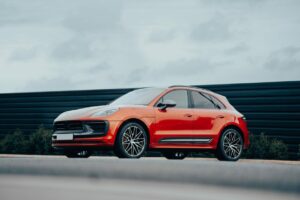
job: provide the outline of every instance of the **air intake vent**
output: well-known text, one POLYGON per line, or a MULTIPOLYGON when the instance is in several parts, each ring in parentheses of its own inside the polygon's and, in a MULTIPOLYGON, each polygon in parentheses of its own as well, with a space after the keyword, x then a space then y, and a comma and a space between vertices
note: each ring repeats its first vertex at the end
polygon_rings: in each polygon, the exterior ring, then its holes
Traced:
POLYGON ((85 124, 84 125, 87 129, 87 127, 91 128, 94 132, 99 133, 105 133, 107 130, 107 123, 104 121, 87 121, 83 123, 85 124))
POLYGON ((55 131, 70 132, 70 131, 77 132, 86 132, 91 131, 95 133, 104 133, 107 131, 108 127, 108 123, 105 121, 59 121, 61 122, 56 122, 54 125, 54 133, 55 131))

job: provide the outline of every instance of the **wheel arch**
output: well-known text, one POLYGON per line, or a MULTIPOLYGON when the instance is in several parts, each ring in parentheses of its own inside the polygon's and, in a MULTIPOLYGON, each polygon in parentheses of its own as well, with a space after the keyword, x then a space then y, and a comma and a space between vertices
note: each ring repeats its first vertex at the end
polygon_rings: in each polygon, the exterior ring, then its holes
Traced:
MULTIPOLYGON (((122 122, 117 131, 117 135, 118 135, 123 127, 128 123, 133 122, 137 123, 142 126, 145 130, 148 138, 148 146, 150 142, 150 136, 149 129, 145 122, 139 119, 135 118, 129 118, 122 122)), ((116 139, 115 139, 114 143, 116 143, 116 139)), ((116 138, 118 137, 114 137, 116 138)))
POLYGON ((218 138, 218 144, 216 145, 219 145, 220 138, 224 131, 231 128, 236 130, 240 132, 242 136, 243 141, 245 142, 245 137, 243 132, 241 128, 239 128, 239 126, 235 124, 229 124, 225 126, 220 130, 218 138))

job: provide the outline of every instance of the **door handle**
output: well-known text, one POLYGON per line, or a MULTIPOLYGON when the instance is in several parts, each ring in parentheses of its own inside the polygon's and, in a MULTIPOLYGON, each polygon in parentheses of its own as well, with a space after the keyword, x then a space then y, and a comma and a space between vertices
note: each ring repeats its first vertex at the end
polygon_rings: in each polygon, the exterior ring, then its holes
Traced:
POLYGON ((188 117, 192 117, 192 114, 186 114, 183 116, 188 117))
POLYGON ((219 115, 215 118, 219 118, 223 119, 225 117, 223 115, 219 115))

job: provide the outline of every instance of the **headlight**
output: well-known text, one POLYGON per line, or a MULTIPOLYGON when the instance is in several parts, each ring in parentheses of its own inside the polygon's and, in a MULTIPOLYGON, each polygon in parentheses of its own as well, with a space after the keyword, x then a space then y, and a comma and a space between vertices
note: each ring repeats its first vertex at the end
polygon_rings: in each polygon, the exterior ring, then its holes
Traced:
POLYGON ((108 110, 100 111, 93 114, 92 116, 106 116, 111 115, 119 110, 117 109, 110 109, 108 110))

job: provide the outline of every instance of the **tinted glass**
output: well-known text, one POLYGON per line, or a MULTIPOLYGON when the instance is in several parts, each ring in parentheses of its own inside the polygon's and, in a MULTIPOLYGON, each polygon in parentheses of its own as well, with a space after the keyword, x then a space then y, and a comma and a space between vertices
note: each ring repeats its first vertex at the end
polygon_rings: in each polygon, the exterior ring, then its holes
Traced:
POLYGON ((166 89, 160 88, 146 88, 144 89, 138 89, 128 93, 120 97, 111 103, 110 105, 116 106, 121 105, 147 105, 156 97, 166 89))
POLYGON ((224 104, 219 101, 219 100, 214 97, 209 95, 216 105, 218 105, 220 109, 225 109, 225 108, 224 104))
POLYGON ((160 101, 158 102, 164 102, 166 100, 172 100, 176 102, 176 106, 174 107, 179 108, 188 108, 188 100, 187 91, 185 90, 176 90, 174 91, 173 91, 169 93, 162 97, 160 101))
POLYGON ((196 108, 211 109, 215 109, 215 105, 209 100, 209 97, 203 95, 199 92, 196 92, 192 91, 192 98, 194 103, 194 107, 196 108))

